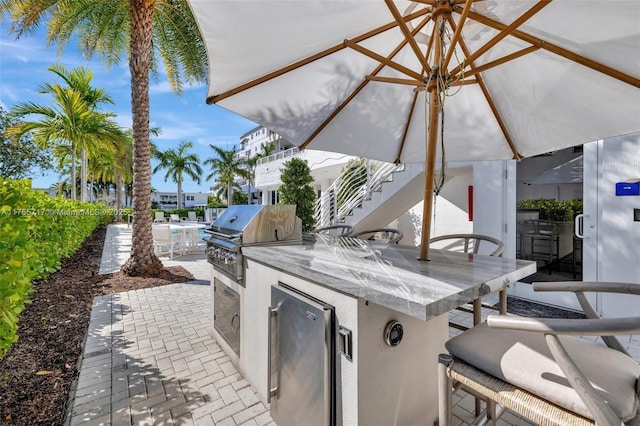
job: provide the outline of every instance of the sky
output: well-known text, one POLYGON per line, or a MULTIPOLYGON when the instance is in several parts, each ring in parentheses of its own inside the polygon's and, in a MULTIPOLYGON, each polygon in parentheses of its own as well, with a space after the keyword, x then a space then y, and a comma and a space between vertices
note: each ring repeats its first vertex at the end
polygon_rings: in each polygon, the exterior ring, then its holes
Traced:
MULTIPOLYGON (((97 55, 90 62, 84 59, 70 43, 59 56, 56 47, 48 47, 43 31, 17 39, 8 33, 8 25, 6 21, 0 25, 0 104, 8 111, 15 103, 31 101, 41 104, 50 105, 52 101, 51 96, 38 94, 38 86, 46 82, 53 83, 62 81, 54 74, 46 69, 54 64, 61 63, 69 70, 81 66, 91 69, 94 73, 93 86, 106 90, 115 104, 104 104, 101 109, 116 113, 115 121, 124 128, 131 128, 130 79, 127 60, 108 70, 97 55)), ((205 102, 207 90, 206 84, 184 88, 182 96, 175 95, 170 89, 168 82, 162 75, 156 80, 152 79, 150 83, 150 126, 161 128, 161 134, 151 139, 161 151, 178 146, 181 141, 191 141, 194 145, 192 152, 199 156, 203 170, 202 182, 198 184, 185 175, 183 192, 207 192, 213 183, 203 181, 210 171, 202 162, 214 155, 210 143, 228 149, 238 143, 240 136, 258 125, 236 114, 205 102)), ((61 179, 59 173, 52 171, 43 176, 39 173, 34 173, 32 188, 47 188, 61 179)), ((160 170, 152 176, 152 187, 159 191, 177 191, 177 185, 170 180, 164 181, 164 171, 160 170)), ((152 168, 157 163, 152 160, 152 168)))

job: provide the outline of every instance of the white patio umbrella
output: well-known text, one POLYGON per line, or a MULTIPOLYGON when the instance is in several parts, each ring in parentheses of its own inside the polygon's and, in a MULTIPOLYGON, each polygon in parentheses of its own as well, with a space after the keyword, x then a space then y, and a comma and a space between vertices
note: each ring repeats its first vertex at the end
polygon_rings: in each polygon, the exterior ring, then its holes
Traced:
POLYGON ((267 127, 303 148, 333 151, 397 163, 426 162, 425 196, 420 257, 427 260, 436 158, 452 161, 517 159, 612 136, 640 131, 640 1, 631 0, 415 0, 301 0, 297 1, 253 0, 189 0, 209 51, 210 77, 207 102, 222 106, 267 127))

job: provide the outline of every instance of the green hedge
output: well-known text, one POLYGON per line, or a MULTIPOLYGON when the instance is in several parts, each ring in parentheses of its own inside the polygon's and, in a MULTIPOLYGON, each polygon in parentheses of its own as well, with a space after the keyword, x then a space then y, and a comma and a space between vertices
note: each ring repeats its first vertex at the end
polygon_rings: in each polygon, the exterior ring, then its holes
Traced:
POLYGON ((553 199, 525 199, 517 202, 517 207, 522 208, 536 208, 540 209, 540 219, 555 221, 573 221, 576 215, 583 213, 583 200, 575 199, 560 201, 553 199))
POLYGON ((60 260, 73 254, 98 225, 113 221, 114 211, 98 204, 77 202, 60 197, 53 198, 43 192, 31 190, 29 180, 8 180, 0 177, 0 359, 5 355, 13 342, 17 340, 17 326, 18 316, 23 309, 31 291, 31 280, 43 278, 60 268, 60 260))
POLYGON ((179 217, 184 218, 188 217, 188 211, 195 211, 197 216, 204 217, 204 208, 185 208, 183 209, 164 210, 160 209, 152 209, 152 218, 155 218, 155 212, 164 212, 167 219, 170 214, 178 214, 179 217))

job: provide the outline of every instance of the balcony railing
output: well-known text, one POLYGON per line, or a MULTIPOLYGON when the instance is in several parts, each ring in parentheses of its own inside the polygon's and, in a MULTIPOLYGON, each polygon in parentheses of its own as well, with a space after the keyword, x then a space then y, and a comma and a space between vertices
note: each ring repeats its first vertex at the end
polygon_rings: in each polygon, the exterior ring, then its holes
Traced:
POLYGON ((293 157, 299 155, 299 149, 296 147, 281 151, 274 154, 262 158, 257 161, 257 165, 265 164, 287 158, 293 157))

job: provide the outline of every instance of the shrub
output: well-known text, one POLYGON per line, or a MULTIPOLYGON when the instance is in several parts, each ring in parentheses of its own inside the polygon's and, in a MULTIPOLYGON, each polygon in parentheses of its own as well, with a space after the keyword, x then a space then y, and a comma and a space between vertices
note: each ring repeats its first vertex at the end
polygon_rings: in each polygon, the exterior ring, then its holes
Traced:
POLYGON ((99 225, 113 220, 114 210, 105 208, 102 204, 82 203, 60 197, 53 198, 42 192, 30 190, 30 180, 13 180, 0 179, 0 232, 2 236, 0 240, 0 358, 2 358, 11 345, 17 338, 17 328, 18 316, 28 302, 32 280, 45 277, 59 268, 61 258, 70 256, 78 249, 84 240, 99 225))
POLYGON ((314 207, 316 196, 314 189, 309 185, 313 181, 307 161, 296 158, 293 158, 289 161, 284 163, 281 178, 282 184, 279 188, 280 194, 280 204, 296 204, 296 215, 301 219, 303 232, 311 231, 315 226, 314 207))
POLYGON ((525 200, 517 201, 517 207, 522 208, 536 208, 540 209, 540 219, 555 221, 573 221, 576 215, 582 213, 583 209, 583 204, 582 200, 575 199, 560 201, 553 199, 529 199, 525 200))

